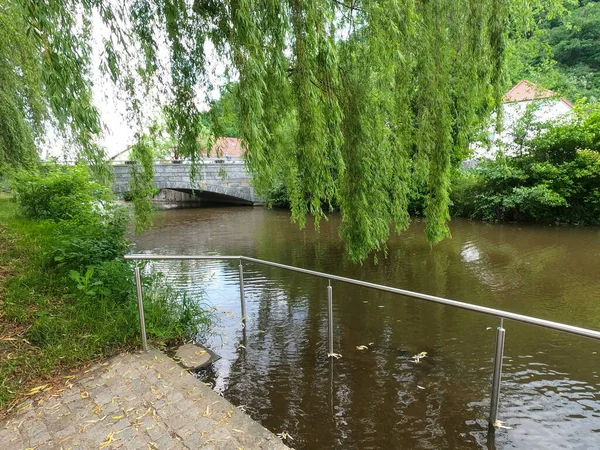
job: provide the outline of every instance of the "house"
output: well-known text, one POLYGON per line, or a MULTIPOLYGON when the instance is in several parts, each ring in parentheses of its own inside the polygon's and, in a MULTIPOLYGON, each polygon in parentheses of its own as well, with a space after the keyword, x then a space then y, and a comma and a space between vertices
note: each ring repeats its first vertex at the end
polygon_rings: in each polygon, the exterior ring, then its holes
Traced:
MULTIPOLYGON (((224 160, 241 161, 244 153, 244 148, 241 139, 235 138, 217 138, 216 142, 208 155, 205 153, 201 154, 202 159, 206 159, 209 162, 217 160, 224 160)), ((131 159, 131 145, 124 150, 112 156, 110 159, 110 164, 127 164, 131 159)), ((173 151, 169 156, 169 157, 156 162, 167 162, 177 160, 173 151)))
POLYGON ((494 117, 488 129, 489 145, 481 143, 476 143, 471 146, 473 150, 473 159, 484 158, 493 159, 499 150, 508 155, 514 155, 518 153, 519 149, 518 141, 519 137, 531 138, 537 132, 529 127, 523 127, 526 119, 532 124, 541 124, 545 122, 570 119, 573 115, 573 106, 569 101, 550 90, 544 89, 526 80, 522 80, 507 92, 503 99, 502 131, 496 134, 494 117))

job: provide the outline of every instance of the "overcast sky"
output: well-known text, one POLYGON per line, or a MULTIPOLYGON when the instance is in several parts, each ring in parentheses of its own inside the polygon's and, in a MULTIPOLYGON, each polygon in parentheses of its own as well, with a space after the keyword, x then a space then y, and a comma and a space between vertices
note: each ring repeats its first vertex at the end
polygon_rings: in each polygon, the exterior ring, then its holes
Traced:
MULTIPOLYGON (((117 90, 110 79, 101 72, 100 65, 102 60, 103 40, 108 32, 97 15, 93 19, 95 37, 92 47, 92 76, 93 86, 92 90, 94 102, 99 111, 105 131, 98 142, 105 149, 108 156, 113 156, 121 152, 134 143, 137 125, 127 118, 127 103, 117 95, 117 90)), ((215 53, 212 43, 207 42, 206 46, 208 54, 207 60, 211 83, 216 87, 210 92, 210 98, 216 98, 219 94, 218 87, 224 84, 225 65, 215 53)), ((65 154, 65 143, 54 130, 47 130, 45 142, 41 146, 43 158, 54 157, 63 158, 65 154)), ((160 115, 160 107, 153 102, 149 100, 143 106, 146 124, 160 115)), ((200 86, 197 90, 197 106, 202 110, 207 109, 206 92, 200 86)), ((168 48, 164 45, 159 48, 159 58, 164 61, 168 61, 168 48)), ((74 159, 72 155, 66 155, 67 160, 74 159)))

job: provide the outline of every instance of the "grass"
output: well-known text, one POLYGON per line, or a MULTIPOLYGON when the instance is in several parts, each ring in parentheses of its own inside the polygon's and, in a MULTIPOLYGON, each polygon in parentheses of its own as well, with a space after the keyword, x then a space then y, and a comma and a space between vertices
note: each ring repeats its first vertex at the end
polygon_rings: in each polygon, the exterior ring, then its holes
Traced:
POLYGON ((66 301, 65 295, 52 279, 43 276, 40 265, 40 253, 44 246, 43 241, 46 235, 40 232, 41 225, 18 217, 16 211, 16 205, 11 202, 6 194, 0 194, 0 410, 7 411, 28 391, 36 385, 45 384, 56 384, 58 375, 75 370, 86 362, 79 358, 69 358, 59 346, 44 347, 30 341, 28 333, 35 324, 42 311, 52 314, 61 309, 66 301))
MULTIPOLYGON (((55 258, 57 247, 64 241, 65 223, 30 219, 20 216, 17 205, 0 192, 0 417, 9 412, 25 398, 36 386, 47 385, 44 390, 62 385, 69 376, 95 361, 139 346, 139 325, 132 268, 119 257, 113 257, 82 270, 57 263, 55 258)), ((163 287, 158 276, 144 277, 146 322, 149 338, 157 345, 168 344, 193 337, 201 326, 207 327, 211 320, 200 307, 180 293, 163 287)), ((80 236, 69 234, 67 241, 76 241, 80 236)))

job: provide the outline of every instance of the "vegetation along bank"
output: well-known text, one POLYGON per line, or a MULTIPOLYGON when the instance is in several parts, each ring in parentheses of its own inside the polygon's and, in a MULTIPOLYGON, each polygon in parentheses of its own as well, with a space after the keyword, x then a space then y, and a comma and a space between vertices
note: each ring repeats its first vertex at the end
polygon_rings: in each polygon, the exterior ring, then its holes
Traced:
MULTIPOLYGON (((12 185, 13 199, 4 193, 0 199, 0 411, 5 412, 18 407, 21 399, 40 385, 49 390, 65 382, 64 377, 84 366, 86 362, 99 359, 138 346, 140 337, 133 265, 122 260, 132 244, 127 238, 128 216, 114 201, 109 189, 92 181, 87 170, 82 167, 45 166, 38 172, 22 172, 17 174, 12 185)), ((143 276, 146 324, 149 337, 158 345, 190 338, 209 325, 209 315, 183 294, 163 286, 160 273, 143 276)))

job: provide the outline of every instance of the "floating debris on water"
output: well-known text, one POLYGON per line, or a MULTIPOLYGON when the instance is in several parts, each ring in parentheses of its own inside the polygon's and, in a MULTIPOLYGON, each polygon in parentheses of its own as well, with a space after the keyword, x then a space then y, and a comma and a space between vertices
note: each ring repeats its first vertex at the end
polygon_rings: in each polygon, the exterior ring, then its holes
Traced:
POLYGON ((421 359, 426 358, 428 353, 423 351, 416 355, 413 355, 412 357, 412 361, 416 363, 420 363, 421 359))
POLYGON ((499 429, 503 429, 510 430, 514 428, 509 426, 504 425, 504 422, 497 420, 494 424, 494 428, 499 429))
POLYGON ((294 440, 290 434, 284 431, 280 433, 275 434, 275 435, 283 440, 294 440))

